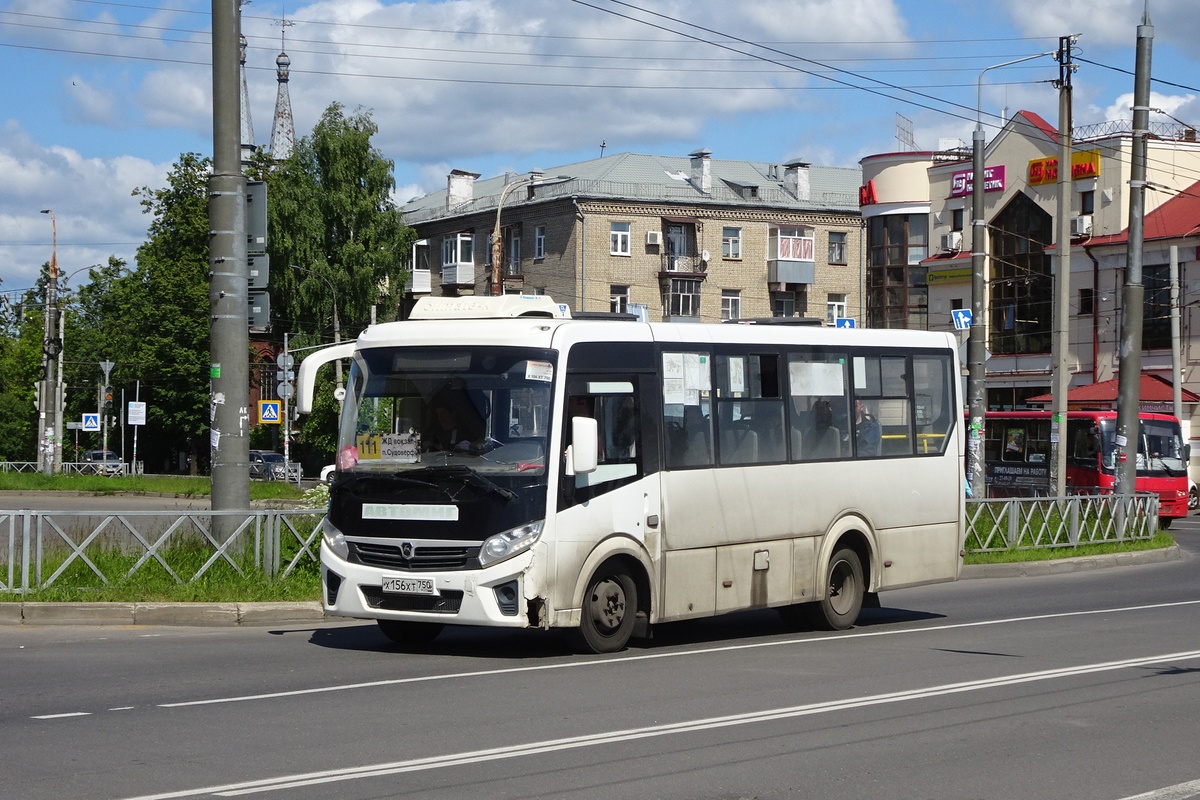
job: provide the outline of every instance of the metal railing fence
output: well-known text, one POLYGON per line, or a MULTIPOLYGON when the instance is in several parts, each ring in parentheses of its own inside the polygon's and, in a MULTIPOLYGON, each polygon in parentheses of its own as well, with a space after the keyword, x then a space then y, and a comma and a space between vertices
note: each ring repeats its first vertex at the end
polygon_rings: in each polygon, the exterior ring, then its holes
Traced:
MULTIPOLYGON (((56 586, 98 585, 109 586, 146 569, 158 570, 170 583, 192 584, 219 570, 245 575, 252 570, 273 577, 287 577, 303 565, 318 562, 318 549, 325 520, 323 509, 240 511, 39 511, 26 509, 0 512, 0 593, 26 593, 56 586), (223 542, 214 533, 214 521, 220 517, 233 518, 233 533, 223 542)), ((1158 529, 1158 497, 1147 493, 1126 498, 1114 495, 1085 495, 1054 498, 967 499, 965 551, 977 553, 1150 539, 1158 529)))
POLYGON ((1073 496, 988 499, 967 499, 966 504, 966 539, 964 547, 967 552, 982 553, 1040 548, 1075 547, 1086 544, 1152 539, 1158 529, 1159 497, 1153 494, 1138 494, 1131 496, 1086 494, 1073 496))
POLYGON ((156 571, 158 579, 177 584, 192 584, 221 572, 245 576, 252 572, 284 579, 304 564, 318 562, 319 539, 324 525, 324 509, 229 511, 41 511, 26 509, 0 512, 0 593, 26 593, 56 586, 110 586, 147 570, 156 571), (214 531, 214 522, 223 517, 232 531, 222 542, 214 531))

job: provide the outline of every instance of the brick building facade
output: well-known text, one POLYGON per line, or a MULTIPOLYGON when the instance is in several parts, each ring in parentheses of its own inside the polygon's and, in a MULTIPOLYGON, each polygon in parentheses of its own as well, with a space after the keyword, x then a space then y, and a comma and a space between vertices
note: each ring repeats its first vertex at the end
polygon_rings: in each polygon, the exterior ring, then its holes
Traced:
POLYGON ((490 293, 492 242, 500 207, 501 277, 504 292, 547 294, 578 311, 630 311, 649 320, 704 321, 765 316, 860 317, 863 236, 858 204, 859 170, 808 166, 800 161, 782 165, 718 160, 702 149, 685 158, 622 154, 538 172, 479 180, 478 174, 457 170, 449 174, 446 189, 409 202, 403 208, 405 222, 416 229, 421 242, 414 252, 413 295, 490 293))

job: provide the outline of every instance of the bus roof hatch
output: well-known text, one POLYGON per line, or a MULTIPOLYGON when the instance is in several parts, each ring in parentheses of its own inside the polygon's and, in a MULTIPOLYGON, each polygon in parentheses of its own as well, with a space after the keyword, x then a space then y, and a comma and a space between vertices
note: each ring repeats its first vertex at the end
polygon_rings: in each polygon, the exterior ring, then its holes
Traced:
POLYGON ((529 317, 556 318, 571 318, 570 309, 564 304, 558 304, 551 297, 544 295, 504 295, 495 297, 489 296, 442 297, 427 296, 418 300, 408 318, 414 320, 529 317))

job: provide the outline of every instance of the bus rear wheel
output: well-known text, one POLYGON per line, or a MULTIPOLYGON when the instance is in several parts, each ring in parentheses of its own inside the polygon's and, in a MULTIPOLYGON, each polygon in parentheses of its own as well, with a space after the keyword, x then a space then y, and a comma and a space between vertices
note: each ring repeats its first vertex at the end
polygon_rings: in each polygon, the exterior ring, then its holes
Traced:
POLYGON ((381 632, 392 642, 401 645, 416 646, 430 643, 440 634, 444 627, 442 624, 378 619, 377 623, 381 632))
POLYGON ((852 627, 857 620, 862 607, 865 587, 861 562, 856 552, 849 548, 840 548, 832 556, 826 574, 826 590, 824 599, 806 605, 805 609, 810 623, 814 628, 824 630, 844 630, 852 627))
POLYGON ((638 604, 636 583, 625 568, 617 561, 609 561, 602 565, 591 578, 583 598, 579 635, 586 650, 596 653, 607 653, 616 652, 624 648, 631 637, 636 619, 638 604))

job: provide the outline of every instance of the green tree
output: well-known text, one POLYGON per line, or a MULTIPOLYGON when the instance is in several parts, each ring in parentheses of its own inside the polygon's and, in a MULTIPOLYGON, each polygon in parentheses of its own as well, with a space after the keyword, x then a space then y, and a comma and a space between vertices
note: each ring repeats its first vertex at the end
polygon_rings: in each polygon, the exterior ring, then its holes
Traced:
POLYGON ((147 241, 138 248, 136 276, 144 302, 136 331, 137 339, 132 362, 137 365, 135 372, 149 388, 147 415, 159 448, 186 452, 190 474, 197 474, 208 459, 210 328, 209 310, 207 181, 211 170, 210 159, 186 152, 173 167, 163 188, 142 187, 132 193, 140 198, 143 210, 152 216, 147 241))
MULTIPOLYGON (((397 304, 407 273, 407 255, 416 234, 404 225, 390 194, 394 190, 393 163, 370 143, 378 128, 369 113, 361 109, 348 116, 339 103, 330 104, 311 134, 298 142, 293 155, 268 174, 269 249, 271 256, 271 296, 277 336, 285 330, 293 334, 292 347, 315 345, 332 340, 335 304, 343 338, 353 337, 375 317, 380 320, 395 319, 397 304)), ((337 402, 333 400, 333 369, 320 372, 313 413, 302 421, 297 440, 314 462, 329 463, 335 446, 337 402)))
MULTIPOLYGON (((61 310, 64 315, 64 355, 63 378, 66 388, 64 420, 77 420, 85 413, 98 411, 97 387, 102 375, 99 362, 107 360, 116 364, 109 379, 119 401, 121 388, 127 391, 126 400, 132 400, 135 382, 143 372, 143 365, 134 361, 149 318, 144 290, 138 275, 129 271, 125 261, 111 255, 106 264, 93 266, 88 272, 89 281, 73 293, 65 286, 60 290, 61 310)), ((128 459, 129 455, 120 446, 120 430, 110 433, 109 447, 128 459)), ((81 449, 100 445, 100 439, 89 433, 81 440, 76 435, 81 449)), ((64 461, 76 460, 70 452, 71 440, 64 442, 64 461)), ((111 416, 119 417, 117 408, 111 416)))
MULTIPOLYGON (((37 454, 37 432, 38 408, 36 402, 35 385, 42 379, 43 323, 42 289, 30 289, 4 306, 0 335, 0 460, 21 461, 34 461, 37 454)), ((43 286, 48 274, 48 264, 45 264, 39 286, 43 286)))

